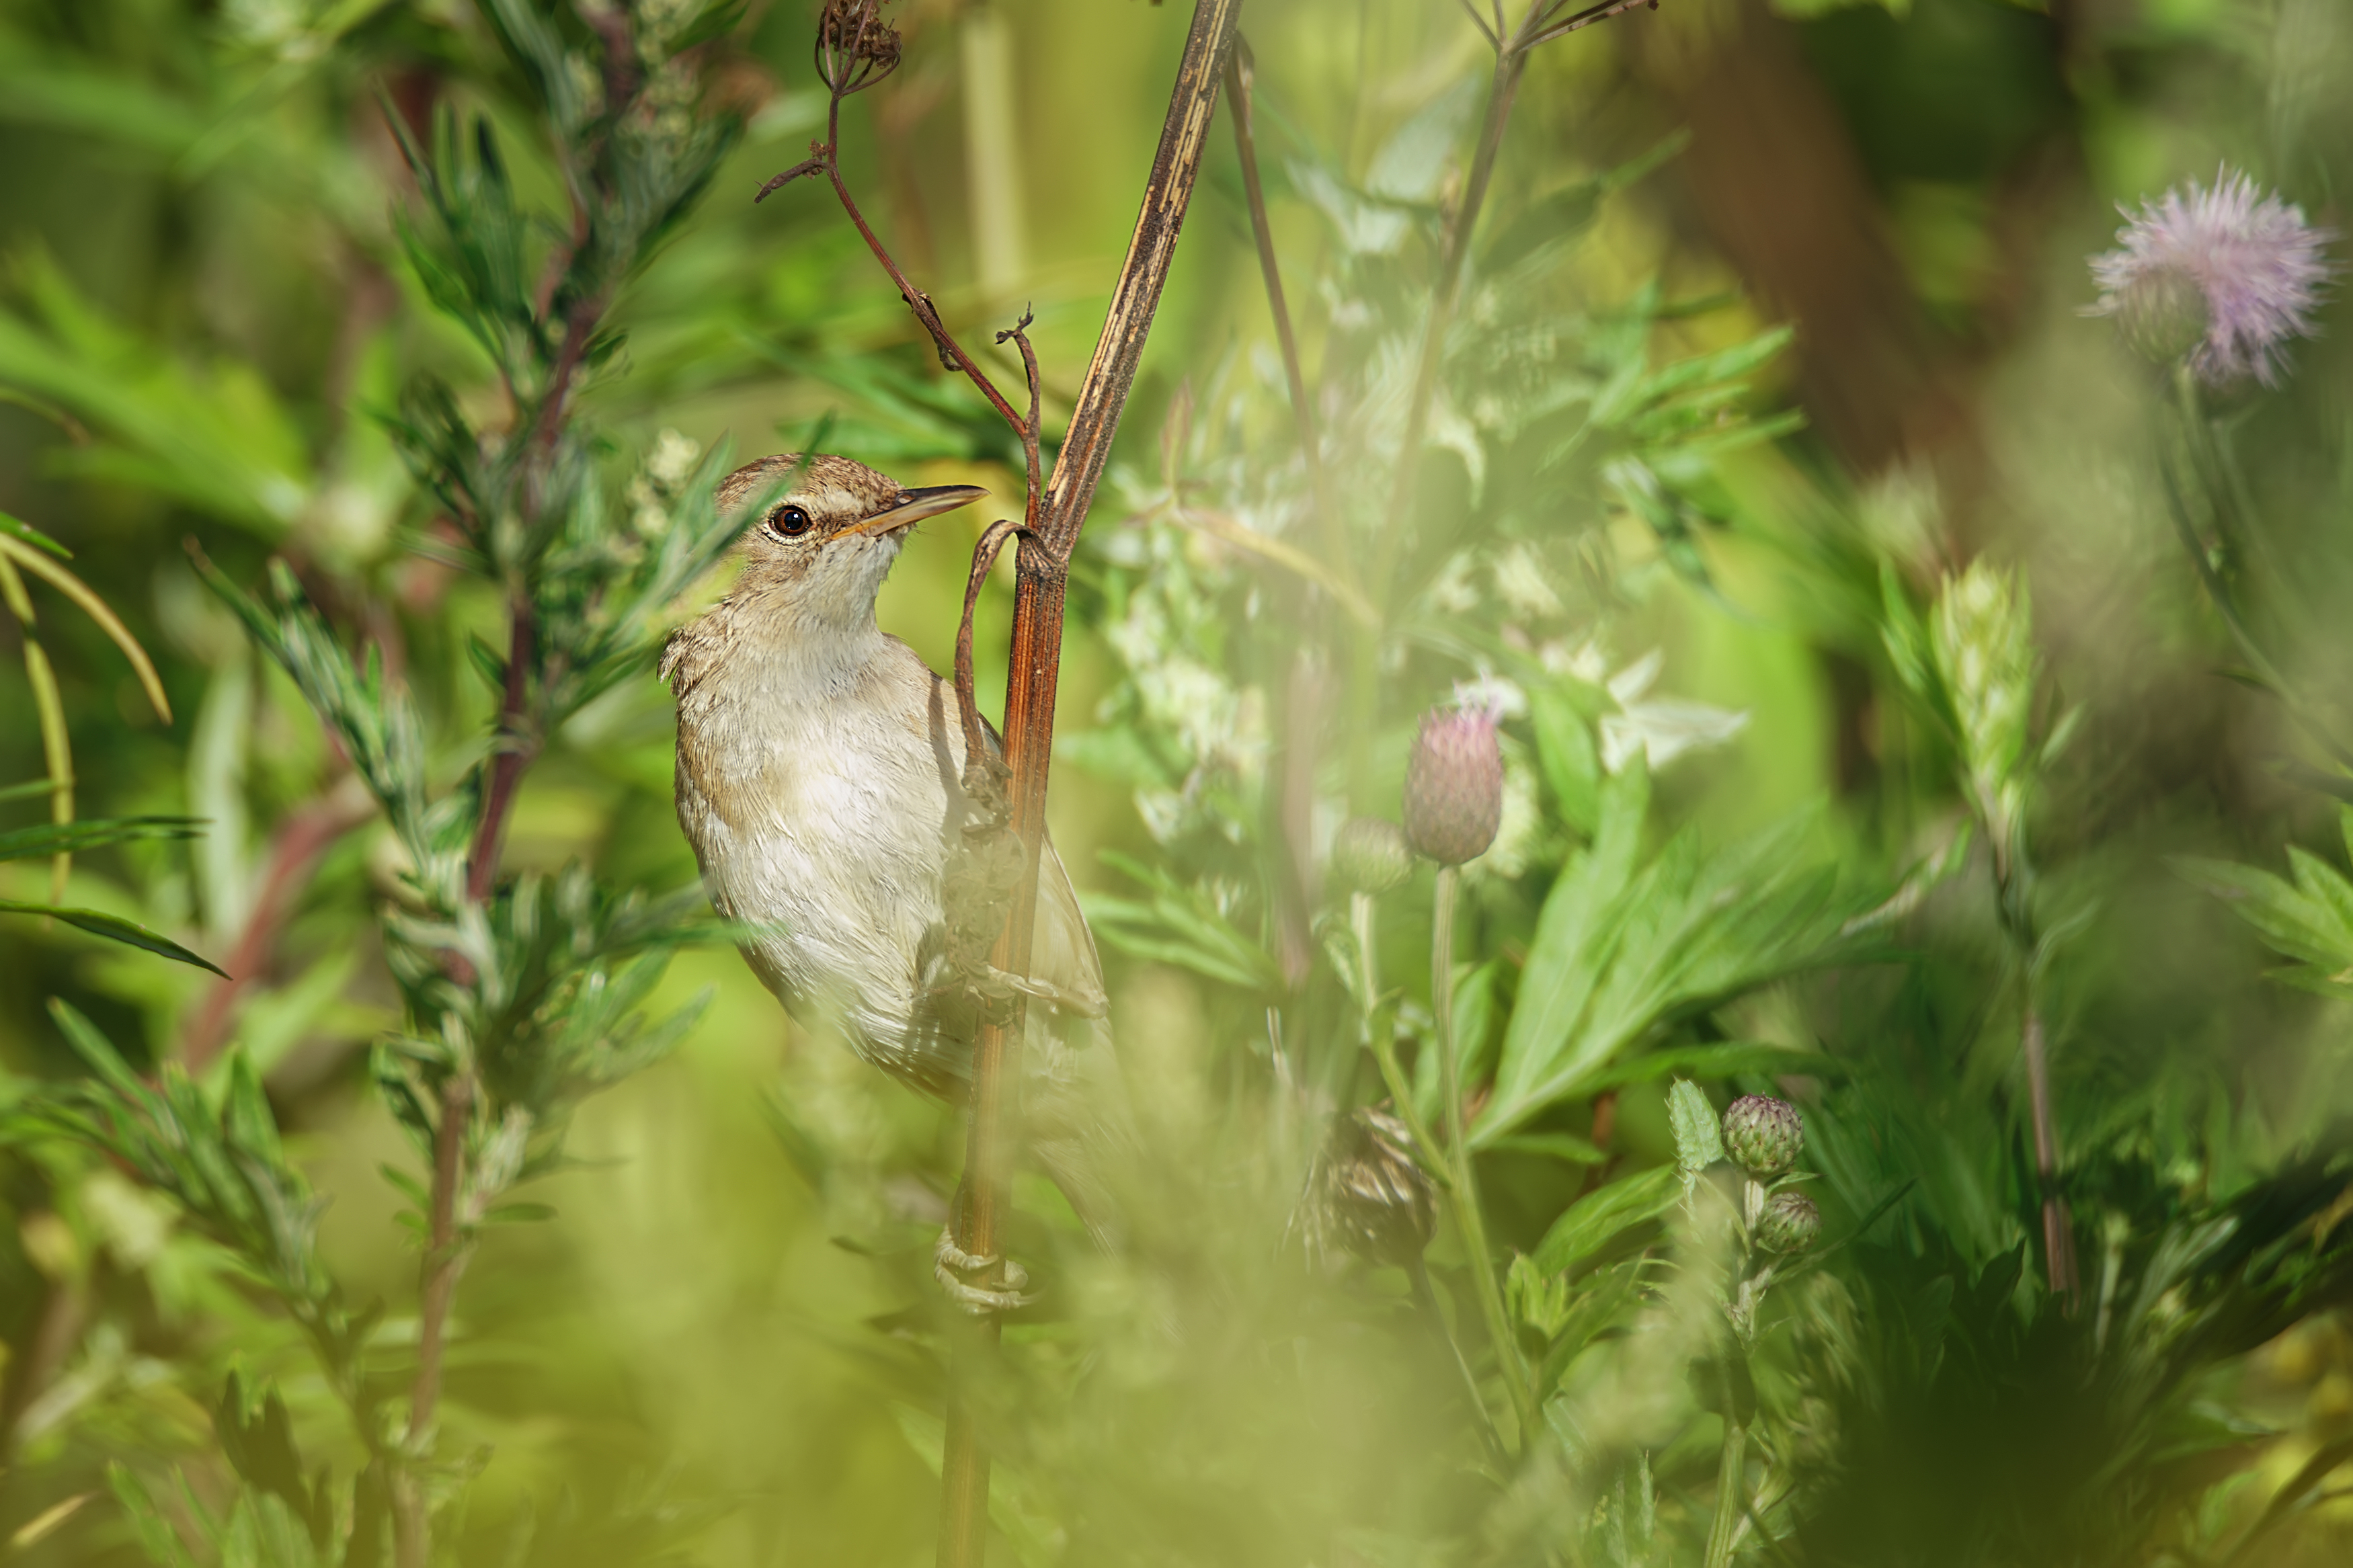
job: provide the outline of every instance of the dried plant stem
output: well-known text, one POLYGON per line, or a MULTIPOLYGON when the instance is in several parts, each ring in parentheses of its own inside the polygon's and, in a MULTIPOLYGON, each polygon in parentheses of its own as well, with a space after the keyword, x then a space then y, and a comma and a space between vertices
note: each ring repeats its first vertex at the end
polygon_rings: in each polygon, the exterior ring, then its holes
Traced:
POLYGON ((1533 1392, 1505 1309, 1484 1228, 1472 1156, 1464 1133, 1458 1045, 1453 1027, 1453 922, 1459 870, 1453 866, 1441 866, 1435 878, 1432 947, 1432 1005, 1440 1054, 1442 1106, 1452 1178, 1447 1185, 1471 1276, 1503 1382, 1518 1426, 1518 1445, 1524 1453, 1534 1438, 1537 1417, 1533 1392))
POLYGON ((1331 496, 1322 457, 1319 424, 1304 374, 1269 222, 1256 153, 1252 106, 1255 65, 1246 39, 1238 37, 1228 71, 1230 116, 1259 261, 1284 367, 1301 449, 1309 479, 1318 528, 1330 567, 1352 589, 1356 585, 1353 557, 1331 496))
POLYGON ((846 91, 837 87, 829 101, 827 140, 811 145, 811 157, 766 182, 754 198, 755 203, 805 174, 825 173, 839 203, 872 254, 937 346, 971 382, 1015 432, 1034 439, 1035 432, 980 367, 948 331, 928 295, 914 286, 907 278, 865 219, 840 173, 838 163, 839 109, 846 91))
MULTIPOLYGON (((1067 567, 1102 474, 1158 303, 1198 173, 1241 0, 1198 0, 1129 252, 1044 497, 1033 499, 1036 537, 1023 540, 1019 552, 1005 729, 1013 826, 1022 839, 1026 864, 993 959, 997 968, 1016 976, 1029 973, 1058 681, 1067 567)), ((1011 1149, 1005 1101, 1027 1010, 1018 995, 1008 1017, 984 1026, 974 1047, 965 1192, 956 1244, 966 1253, 997 1254, 1011 1149)), ((996 1350, 998 1326, 993 1318, 976 1325, 962 1349, 948 1415, 938 1556, 942 1568, 978 1568, 985 1556, 988 1460, 976 1424, 972 1395, 996 1350)), ((956 359, 1019 431, 1023 425, 958 348, 956 359)), ((932 324, 927 301, 917 311, 932 324)))
POLYGON ((1504 132, 1525 68, 1526 51, 1514 40, 1498 48, 1479 139, 1462 195, 1448 228, 1430 301, 1406 422, 1398 438, 1389 510, 1384 523, 1371 588, 1377 602, 1388 605, 1410 526, 1428 424, 1470 242, 1487 195, 1504 132))

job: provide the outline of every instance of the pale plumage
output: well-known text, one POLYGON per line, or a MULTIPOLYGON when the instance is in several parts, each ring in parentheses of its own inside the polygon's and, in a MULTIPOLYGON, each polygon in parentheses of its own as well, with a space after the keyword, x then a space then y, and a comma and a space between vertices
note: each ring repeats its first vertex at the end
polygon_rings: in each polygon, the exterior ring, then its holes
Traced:
MULTIPOLYGON (((782 485, 742 543, 743 574, 723 603, 673 637, 661 667, 680 702, 677 810, 715 907, 729 918, 775 928, 744 946, 754 971, 799 1019, 838 1029, 861 1056, 905 1082, 943 1099, 960 1100, 976 1020, 969 990, 944 969, 942 873, 971 806, 961 786, 965 745, 953 689, 874 621, 875 596, 913 522, 982 497, 970 487, 911 491, 871 469, 836 456, 800 460, 786 454, 746 466, 722 482, 722 506, 741 506, 782 485)), ((1031 975, 1071 1002, 1060 1009, 1033 1005, 1025 1073, 1030 1142, 1039 1160, 1093 1223, 1103 1223, 1085 1151, 1093 1121, 1080 1083, 1113 1070, 1108 1049, 1076 1049, 1106 1041, 1100 961, 1065 870, 1050 844, 1041 867, 1031 975)))

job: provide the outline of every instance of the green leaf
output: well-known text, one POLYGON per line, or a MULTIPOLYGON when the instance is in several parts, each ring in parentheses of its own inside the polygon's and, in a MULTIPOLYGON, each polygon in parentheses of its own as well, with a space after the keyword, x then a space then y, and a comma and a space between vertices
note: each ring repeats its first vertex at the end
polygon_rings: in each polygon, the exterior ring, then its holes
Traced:
POLYGON ((1552 1224, 1533 1255, 1536 1268, 1547 1273, 1560 1273, 1600 1254, 1610 1242, 1632 1227, 1656 1220, 1674 1205, 1683 1191, 1678 1171, 1674 1166, 1659 1166, 1602 1187, 1578 1200, 1552 1224))
POLYGON ((1706 1170, 1725 1158, 1718 1115, 1704 1091, 1687 1079, 1677 1079, 1668 1093, 1668 1110, 1677 1152, 1677 1163, 1684 1194, 1688 1196, 1706 1170))
POLYGON ((1696 1079, 1714 1079, 1740 1075, 1844 1077, 1852 1074, 1852 1065, 1837 1057, 1770 1043, 1725 1042, 1651 1050, 1636 1055, 1600 1073, 1590 1081, 1593 1090, 1651 1080, 1673 1073, 1686 1073, 1696 1079))
MULTIPOLYGON (((2331 866, 2292 846, 2288 852, 2294 881, 2257 868, 2221 860, 2181 857, 2172 863, 2188 880, 2223 900, 2274 951, 2295 962, 2272 973, 2282 982, 2330 996, 2353 998, 2353 884, 2331 866)), ((2353 811, 2346 812, 2348 832, 2353 832, 2353 811)))
POLYGON ((1686 830, 1644 864, 1639 853, 1649 788, 1638 761, 1605 783, 1594 843, 1570 859, 1547 897, 1528 952, 1490 1098, 1471 1134, 1474 1146, 1486 1147, 1555 1105, 1589 1094, 1620 1060, 1676 1023, 1760 984, 1846 956, 1851 947, 1841 932, 1851 908, 1838 894, 1835 868, 1805 853, 1814 819, 1805 813, 1726 850, 1710 853, 1686 830))
POLYGON ((1610 1156, 1588 1140, 1563 1132, 1512 1133, 1485 1145, 1492 1152, 1530 1154, 1551 1158, 1581 1166, 1605 1163, 1610 1156))
MULTIPOLYGON (((47 825, 0 834, 0 861, 47 857, 58 853, 75 853, 123 841, 148 839, 180 839, 198 837, 205 824, 202 819, 174 816, 145 816, 126 818, 90 819, 61 825, 47 825)), ((26 790, 46 792, 50 786, 44 781, 26 790)))
POLYGON ((0 512, 0 533, 5 533, 46 551, 61 560, 73 560, 72 552, 45 533, 5 512, 0 512))
POLYGON ((0 900, 0 913, 33 914, 54 918, 83 931, 208 971, 227 979, 226 973, 206 959, 174 942, 126 919, 97 910, 0 900))
POLYGON ((1259 994, 1279 992, 1283 986, 1279 964, 1262 945, 1234 926, 1204 891, 1181 882, 1167 871, 1114 851, 1103 851, 1102 862, 1148 886, 1155 895, 1147 901, 1081 895, 1086 916, 1101 939, 1131 954, 1183 968, 1259 994))

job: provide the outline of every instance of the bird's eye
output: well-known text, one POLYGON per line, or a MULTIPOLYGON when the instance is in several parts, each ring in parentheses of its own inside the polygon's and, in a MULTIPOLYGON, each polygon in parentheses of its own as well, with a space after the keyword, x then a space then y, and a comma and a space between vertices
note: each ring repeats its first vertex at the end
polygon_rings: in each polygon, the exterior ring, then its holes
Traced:
POLYGON ((767 531, 773 535, 781 539, 797 537, 807 532, 811 526, 811 520, 803 509, 796 505, 787 505, 770 514, 765 523, 767 531))

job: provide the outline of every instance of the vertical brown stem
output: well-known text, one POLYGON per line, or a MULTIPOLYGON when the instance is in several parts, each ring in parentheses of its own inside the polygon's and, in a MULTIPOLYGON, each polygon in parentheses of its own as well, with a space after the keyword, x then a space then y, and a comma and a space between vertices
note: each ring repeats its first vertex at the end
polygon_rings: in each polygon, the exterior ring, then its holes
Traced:
POLYGON ((1406 424, 1399 439, 1391 502, 1371 587, 1377 602, 1386 606, 1409 527, 1428 421, 1471 240, 1486 195, 1506 125, 1525 68, 1526 53, 1514 44, 1505 44, 1498 52, 1479 141, 1462 197, 1449 228, 1433 287, 1406 424))
POLYGON ((1301 447, 1329 565, 1353 586, 1357 581, 1353 559, 1330 498, 1321 453, 1318 424, 1305 380, 1269 223, 1256 153, 1252 111, 1254 62, 1246 39, 1238 37, 1229 68, 1229 111, 1261 268, 1282 353, 1301 447))
MULTIPOLYGON (((1198 0, 1129 251, 1039 515, 1039 538, 1024 540, 1019 551, 1005 728, 1013 823, 1024 844, 1026 867, 994 960, 1001 971, 1026 975, 1029 964, 1059 670, 1067 566, 1105 464, 1173 258, 1200 164, 1241 0, 1198 0)), ((1027 1008, 1018 995, 1008 1017, 979 1031, 973 1059, 969 1142, 957 1244, 966 1253, 990 1257, 997 1251, 1010 1144, 1004 1107, 1027 1008)), ((948 1412, 938 1563, 944 1568, 978 1568, 985 1557, 988 1462, 973 1408, 974 1387, 996 1352, 998 1328, 993 1320, 977 1324, 962 1349, 948 1412)))
POLYGON ((279 830, 259 895, 226 963, 227 975, 213 984, 183 1036, 180 1058, 190 1074, 201 1074, 226 1043, 245 988, 266 968, 280 934, 318 862, 338 839, 373 816, 376 805, 355 774, 346 773, 328 792, 290 816, 279 830))
POLYGON ((2063 1298, 2072 1310, 2080 1284, 2070 1215, 2064 1198, 2057 1190, 2058 1153, 2049 1081, 2045 1029, 2040 1012, 2030 1003, 2024 1016, 2022 1037, 2044 1230, 2047 1282, 2052 1292, 2063 1298))
POLYGON ((537 752, 537 741, 527 722, 531 668, 535 651, 535 625, 533 608, 524 590, 516 590, 511 610, 511 637, 496 753, 492 761, 480 819, 470 854, 467 891, 470 902, 486 902, 495 884, 504 829, 521 776, 537 752))

